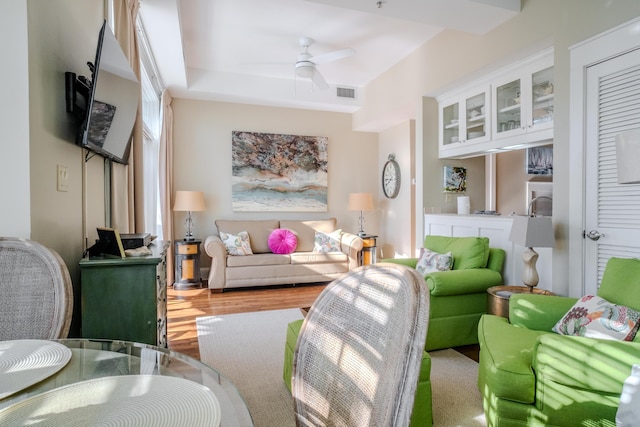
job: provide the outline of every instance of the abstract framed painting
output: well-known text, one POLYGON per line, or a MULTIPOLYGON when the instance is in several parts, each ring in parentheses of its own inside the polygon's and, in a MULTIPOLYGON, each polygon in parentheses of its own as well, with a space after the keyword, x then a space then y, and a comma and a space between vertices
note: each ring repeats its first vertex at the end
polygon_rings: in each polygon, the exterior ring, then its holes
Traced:
POLYGON ((236 212, 327 212, 328 152, 327 153, 328 137, 263 133, 239 131, 232 131, 232 210, 236 212))
POLYGON ((446 193, 462 193, 466 191, 467 182, 466 179, 466 168, 462 167, 444 166, 443 177, 443 191, 446 193))

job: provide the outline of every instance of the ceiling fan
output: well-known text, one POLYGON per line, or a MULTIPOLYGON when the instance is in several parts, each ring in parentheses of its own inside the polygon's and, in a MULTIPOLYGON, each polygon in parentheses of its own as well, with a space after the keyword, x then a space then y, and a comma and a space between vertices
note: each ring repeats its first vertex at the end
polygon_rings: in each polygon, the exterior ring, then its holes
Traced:
POLYGON ((330 88, 328 84, 318 69, 316 65, 332 62, 352 55, 356 52, 351 48, 347 48, 323 54, 316 56, 312 56, 307 49, 313 44, 313 39, 306 37, 301 37, 298 42, 305 50, 298 55, 295 67, 295 74, 297 77, 310 78, 313 83, 319 88, 323 90, 330 88))

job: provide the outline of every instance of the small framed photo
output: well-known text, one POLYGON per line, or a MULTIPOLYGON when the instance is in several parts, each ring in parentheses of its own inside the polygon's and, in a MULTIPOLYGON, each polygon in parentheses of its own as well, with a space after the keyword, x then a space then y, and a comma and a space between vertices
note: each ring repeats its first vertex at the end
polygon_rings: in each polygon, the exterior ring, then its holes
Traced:
POLYGON ((462 193, 466 191, 466 168, 462 167, 444 166, 444 192, 451 193, 462 193))
POLYGON ((99 240, 97 244, 99 252, 103 255, 108 255, 121 258, 125 258, 126 256, 119 232, 115 229, 111 228, 97 228, 99 240))
POLYGON ((528 175, 547 176, 553 176, 553 146, 543 146, 539 147, 527 148, 526 153, 526 171, 528 175))

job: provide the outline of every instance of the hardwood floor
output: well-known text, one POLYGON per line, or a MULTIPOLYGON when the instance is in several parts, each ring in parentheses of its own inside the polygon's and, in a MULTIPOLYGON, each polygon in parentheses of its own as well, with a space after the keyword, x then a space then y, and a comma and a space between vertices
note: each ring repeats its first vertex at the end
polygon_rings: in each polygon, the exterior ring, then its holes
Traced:
POLYGON ((196 317, 202 316, 219 315, 268 310, 309 307, 324 288, 326 284, 305 284, 305 285, 251 288, 228 290, 222 293, 212 293, 205 287, 194 289, 179 289, 169 288, 167 305, 168 315, 168 334, 169 348, 198 359, 200 355, 197 338, 196 317))
MULTIPOLYGON (((196 317, 205 316, 230 314, 256 311, 306 307, 310 306, 324 288, 326 284, 306 284, 293 286, 246 288, 226 291, 222 293, 211 293, 208 288, 204 287, 192 289, 175 289, 169 286, 167 303, 168 315, 168 334, 169 348, 198 359, 200 358, 197 336, 196 317)), ((454 348, 459 352, 478 362, 478 345, 454 348)))

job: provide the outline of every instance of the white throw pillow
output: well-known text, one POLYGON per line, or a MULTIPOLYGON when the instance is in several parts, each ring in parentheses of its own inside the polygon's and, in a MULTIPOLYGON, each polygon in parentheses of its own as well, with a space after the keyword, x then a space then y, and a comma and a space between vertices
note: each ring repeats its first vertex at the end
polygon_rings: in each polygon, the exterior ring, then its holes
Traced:
POLYGON ((616 427, 626 427, 637 426, 640 419, 640 365, 634 364, 632 367, 631 375, 626 379, 624 383, 619 406, 616 416, 616 427))
POLYGON ((237 256, 251 255, 253 254, 251 248, 249 235, 246 231, 242 231, 235 235, 233 234, 227 233, 220 231, 219 234, 221 239, 230 255, 239 255, 237 256))
POLYGON ((424 249, 420 258, 416 266, 417 271, 424 276, 426 274, 438 271, 446 271, 452 269, 453 259, 450 252, 443 254, 424 249))
POLYGON ((313 252, 323 253, 334 252, 341 252, 341 244, 340 246, 342 230, 338 229, 330 233, 315 232, 314 243, 314 247, 313 252))
POLYGON ((553 328, 554 332, 564 335, 579 336, 594 338, 631 341, 637 333, 640 319, 640 312, 625 306, 614 304, 598 296, 586 295, 579 299, 576 303, 556 324, 553 328))

